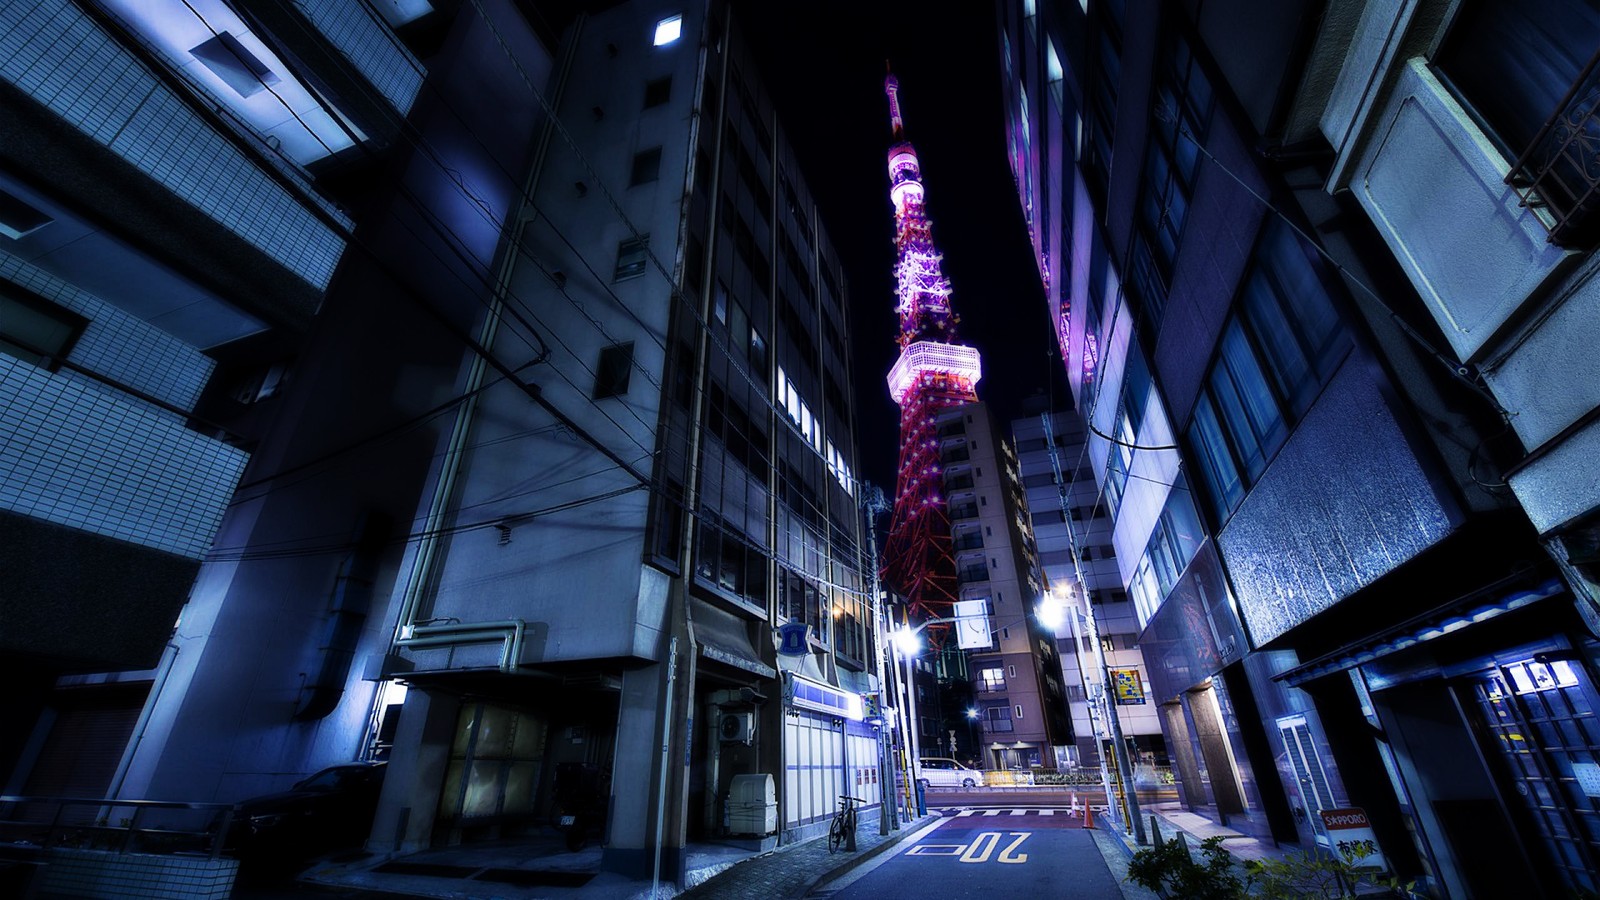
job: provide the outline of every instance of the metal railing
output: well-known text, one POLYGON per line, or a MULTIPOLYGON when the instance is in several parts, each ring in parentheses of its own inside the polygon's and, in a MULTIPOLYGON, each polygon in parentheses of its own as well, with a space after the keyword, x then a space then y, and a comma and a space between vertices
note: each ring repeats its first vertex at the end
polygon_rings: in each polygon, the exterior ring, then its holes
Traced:
POLYGON ((1505 180, 1518 194, 1524 207, 1543 208, 1553 220, 1549 226, 1549 242, 1562 246, 1571 246, 1594 238, 1600 219, 1600 165, 1600 50, 1590 59, 1527 148, 1513 164, 1505 180))
POLYGON ((166 801, 10 796, 0 796, 0 845, 23 849, 65 847, 128 853, 183 853, 204 854, 215 860, 221 855, 237 807, 233 804, 166 801))

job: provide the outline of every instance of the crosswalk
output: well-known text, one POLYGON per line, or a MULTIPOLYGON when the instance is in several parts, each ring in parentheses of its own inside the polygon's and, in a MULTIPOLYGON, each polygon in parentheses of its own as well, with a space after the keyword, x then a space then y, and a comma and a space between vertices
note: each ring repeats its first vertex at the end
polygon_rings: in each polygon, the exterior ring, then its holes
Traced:
MULTIPOLYGON (((1081 816, 1081 809, 1076 812, 1066 807, 1047 808, 978 809, 963 807, 936 807, 929 810, 945 817, 991 817, 1014 816, 1081 816)), ((1096 813, 1104 808, 1098 807, 1096 813)))

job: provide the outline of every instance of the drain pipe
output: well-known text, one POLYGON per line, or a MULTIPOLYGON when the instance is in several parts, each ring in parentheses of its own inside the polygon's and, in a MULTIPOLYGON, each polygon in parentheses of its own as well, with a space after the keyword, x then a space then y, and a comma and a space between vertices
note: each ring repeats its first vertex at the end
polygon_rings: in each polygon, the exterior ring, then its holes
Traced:
POLYGON ((394 646, 406 648, 419 648, 504 641, 499 667, 502 672, 510 672, 516 669, 520 662, 526 627, 526 621, 519 619, 497 621, 433 625, 411 625, 406 627, 394 646))

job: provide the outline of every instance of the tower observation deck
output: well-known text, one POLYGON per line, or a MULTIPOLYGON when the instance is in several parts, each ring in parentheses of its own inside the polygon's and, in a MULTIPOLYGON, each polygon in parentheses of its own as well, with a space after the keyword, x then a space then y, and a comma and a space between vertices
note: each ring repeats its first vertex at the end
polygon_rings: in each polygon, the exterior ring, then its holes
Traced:
POLYGON ((883 577, 890 588, 906 598, 912 610, 921 618, 952 616, 958 594, 949 515, 943 492, 943 469, 936 419, 940 410, 978 400, 974 389, 982 374, 978 350, 958 341, 958 319, 950 305, 951 288, 941 269, 941 261, 924 208, 924 192, 916 150, 906 138, 898 98, 898 82, 891 73, 885 81, 894 141, 888 151, 888 168, 895 221, 898 334, 899 356, 888 375, 889 392, 901 409, 899 464, 893 516, 884 552, 883 577))

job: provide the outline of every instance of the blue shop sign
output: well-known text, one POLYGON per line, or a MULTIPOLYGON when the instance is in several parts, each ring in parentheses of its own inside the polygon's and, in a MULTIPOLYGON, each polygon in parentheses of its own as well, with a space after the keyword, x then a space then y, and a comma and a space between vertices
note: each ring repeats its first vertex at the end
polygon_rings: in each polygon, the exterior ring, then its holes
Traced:
POLYGON ((780 638, 780 645, 777 650, 778 655, 795 656, 803 656, 809 652, 807 637, 809 626, 802 622, 791 622, 778 626, 777 630, 780 638))

